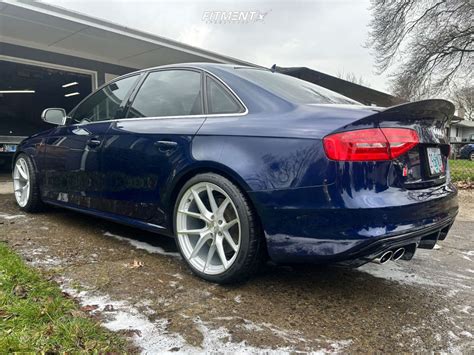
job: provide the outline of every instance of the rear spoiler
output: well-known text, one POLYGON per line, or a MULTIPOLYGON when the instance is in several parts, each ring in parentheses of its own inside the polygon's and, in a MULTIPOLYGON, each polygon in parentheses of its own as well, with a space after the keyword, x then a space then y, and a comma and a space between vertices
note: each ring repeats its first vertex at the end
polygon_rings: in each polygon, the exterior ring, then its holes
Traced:
POLYGON ((384 121, 398 121, 404 122, 417 121, 425 119, 447 122, 453 118, 455 110, 455 106, 450 101, 439 99, 430 99, 407 103, 390 107, 374 115, 370 116, 371 120, 384 121))

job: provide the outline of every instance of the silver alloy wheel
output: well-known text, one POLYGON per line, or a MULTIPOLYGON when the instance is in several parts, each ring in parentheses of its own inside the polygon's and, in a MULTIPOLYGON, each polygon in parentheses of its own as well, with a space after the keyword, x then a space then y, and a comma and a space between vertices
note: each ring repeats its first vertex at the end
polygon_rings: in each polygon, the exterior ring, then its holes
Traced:
POLYGON ((200 182, 190 187, 183 195, 179 202, 176 220, 177 239, 184 256, 194 268, 206 274, 215 275, 225 272, 235 261, 241 245, 241 230, 240 221, 237 210, 232 200, 225 191, 215 184, 208 182, 200 182))
POLYGON ((30 194, 30 175, 27 163, 24 158, 20 158, 16 161, 13 173, 13 177, 14 189, 15 197, 17 202, 20 207, 25 207, 28 202, 30 194))

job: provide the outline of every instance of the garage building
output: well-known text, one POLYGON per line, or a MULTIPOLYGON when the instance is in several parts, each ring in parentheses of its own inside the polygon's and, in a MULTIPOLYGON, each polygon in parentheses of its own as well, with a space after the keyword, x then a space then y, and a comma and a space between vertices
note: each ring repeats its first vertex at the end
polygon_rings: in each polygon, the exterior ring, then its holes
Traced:
POLYGON ((0 0, 0 159, 10 156, 15 147, 23 138, 51 126, 41 121, 40 116, 43 109, 49 107, 63 107, 67 112, 93 90, 117 76, 142 68, 184 62, 210 62, 252 65, 246 62, 150 34, 98 19, 65 9, 42 3, 27 1, 0 0))

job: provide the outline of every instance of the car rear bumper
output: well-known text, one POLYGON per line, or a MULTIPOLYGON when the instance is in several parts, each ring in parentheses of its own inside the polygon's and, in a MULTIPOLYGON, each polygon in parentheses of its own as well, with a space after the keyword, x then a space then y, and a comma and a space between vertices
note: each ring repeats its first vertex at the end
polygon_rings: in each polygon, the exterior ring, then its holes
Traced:
POLYGON ((365 191, 353 193, 352 197, 343 196, 338 201, 338 195, 327 186, 283 191, 255 192, 251 194, 261 218, 265 233, 268 251, 271 258, 278 262, 289 262, 340 263, 356 266, 361 265, 373 259, 386 250, 411 244, 426 247, 433 246, 438 239, 444 239, 458 211, 457 192, 453 185, 448 185, 416 191, 410 190, 385 191, 373 193, 365 191))
POLYGON ((404 259, 411 259, 417 248, 430 249, 434 247, 438 240, 445 240, 454 221, 454 217, 427 227, 401 235, 397 235, 378 239, 370 243, 365 246, 355 250, 354 252, 339 256, 340 260, 338 263, 346 266, 357 267, 373 260, 387 251, 401 248, 405 249, 404 259))

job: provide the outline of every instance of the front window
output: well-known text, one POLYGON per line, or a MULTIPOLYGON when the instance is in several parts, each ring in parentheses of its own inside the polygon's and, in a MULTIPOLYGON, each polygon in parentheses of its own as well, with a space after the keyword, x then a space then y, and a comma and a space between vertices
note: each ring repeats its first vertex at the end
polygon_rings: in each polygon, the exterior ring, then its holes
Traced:
POLYGON ((239 75, 244 78, 291 102, 302 104, 347 104, 360 105, 360 103, 337 93, 312 83, 283 74, 260 69, 250 68, 237 68, 239 75))
POLYGON ((77 123, 92 122, 108 120, 118 118, 117 114, 121 106, 122 102, 127 96, 138 78, 138 75, 133 76, 118 80, 110 84, 98 91, 88 98, 75 109, 72 114, 72 122, 77 123))

